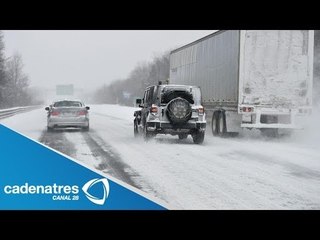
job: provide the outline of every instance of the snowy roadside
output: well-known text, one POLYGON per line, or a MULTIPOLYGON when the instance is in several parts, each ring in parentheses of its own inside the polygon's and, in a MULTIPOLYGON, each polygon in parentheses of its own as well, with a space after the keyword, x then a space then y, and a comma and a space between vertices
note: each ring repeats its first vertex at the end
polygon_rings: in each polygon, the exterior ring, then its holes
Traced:
POLYGON ((47 114, 43 107, 39 109, 33 110, 29 112, 22 113, 3 119, 0 120, 0 124, 2 124, 14 130, 27 136, 32 139, 37 140, 39 139, 42 133, 46 128, 47 117, 46 119, 47 114))
POLYGON ((161 198, 177 208, 192 209, 320 209, 320 153, 319 149, 301 143, 300 139, 290 138, 278 139, 252 138, 240 138, 222 139, 211 136, 208 130, 204 145, 194 145, 190 137, 184 141, 179 141, 176 137, 168 136, 159 136, 154 140, 146 144, 140 139, 134 139, 132 123, 134 108, 105 105, 92 106, 92 124, 99 136, 114 147, 120 154, 123 160, 143 177, 142 181, 146 181, 161 194, 161 198))

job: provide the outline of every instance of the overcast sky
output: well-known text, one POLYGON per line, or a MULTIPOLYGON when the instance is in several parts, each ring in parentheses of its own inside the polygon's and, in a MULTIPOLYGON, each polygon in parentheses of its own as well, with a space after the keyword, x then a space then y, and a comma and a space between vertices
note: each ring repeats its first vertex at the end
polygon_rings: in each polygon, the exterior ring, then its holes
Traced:
POLYGON ((115 80, 126 78, 129 74, 139 62, 151 61, 154 56, 189 43, 207 35, 216 30, 207 31, 191 30, 184 31, 178 30, 162 31, 147 30, 113 31, 109 30, 101 31, 72 31, 68 30, 62 31, 51 31, 4 31, 5 49, 6 57, 10 56, 16 51, 21 54, 25 65, 24 69, 31 81, 31 86, 36 86, 50 88, 55 88, 55 84, 73 84, 77 87, 92 90, 104 84, 107 84, 115 80))

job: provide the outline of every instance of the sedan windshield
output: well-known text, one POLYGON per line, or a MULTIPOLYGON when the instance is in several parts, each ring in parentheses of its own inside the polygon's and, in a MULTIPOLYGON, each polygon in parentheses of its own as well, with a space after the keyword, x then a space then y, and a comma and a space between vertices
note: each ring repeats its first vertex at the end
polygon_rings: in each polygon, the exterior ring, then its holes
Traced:
POLYGON ((57 107, 82 107, 82 106, 81 102, 75 101, 61 101, 54 103, 54 105, 52 106, 57 107))

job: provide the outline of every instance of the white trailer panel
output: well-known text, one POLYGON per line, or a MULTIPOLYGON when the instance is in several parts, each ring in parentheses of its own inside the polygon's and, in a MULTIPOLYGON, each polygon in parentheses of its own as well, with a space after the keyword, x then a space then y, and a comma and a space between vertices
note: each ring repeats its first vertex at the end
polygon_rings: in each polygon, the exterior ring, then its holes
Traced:
POLYGON ((291 30, 287 31, 283 30, 272 31, 259 30, 249 31, 242 31, 241 36, 241 56, 240 60, 241 64, 240 75, 239 98, 239 104, 250 104, 262 106, 267 106, 287 108, 311 107, 312 103, 312 98, 313 62, 313 31, 309 31, 291 30))
POLYGON ((239 59, 239 53, 240 39, 239 30, 232 30, 228 31, 219 31, 197 41, 172 52, 170 56, 170 83, 177 84, 196 85, 201 86, 204 105, 209 105, 226 104, 231 105, 236 108, 238 100, 239 59))

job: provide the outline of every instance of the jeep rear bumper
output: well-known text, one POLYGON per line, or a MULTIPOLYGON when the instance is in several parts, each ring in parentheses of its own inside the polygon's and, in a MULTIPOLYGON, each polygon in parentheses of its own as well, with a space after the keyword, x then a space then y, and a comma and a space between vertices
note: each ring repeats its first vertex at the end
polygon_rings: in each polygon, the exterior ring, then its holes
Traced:
POLYGON ((156 121, 152 122, 147 122, 147 127, 148 131, 154 131, 160 133, 178 133, 185 132, 189 133, 195 130, 205 131, 206 126, 206 122, 189 122, 182 125, 175 125, 168 122, 161 122, 156 121))

